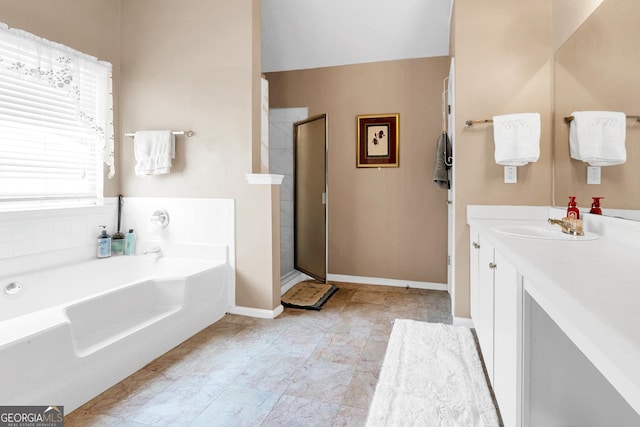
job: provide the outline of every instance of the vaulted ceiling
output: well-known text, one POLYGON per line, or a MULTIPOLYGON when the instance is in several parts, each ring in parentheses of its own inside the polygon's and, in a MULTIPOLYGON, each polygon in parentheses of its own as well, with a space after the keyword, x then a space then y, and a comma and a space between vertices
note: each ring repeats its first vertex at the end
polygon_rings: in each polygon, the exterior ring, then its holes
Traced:
POLYGON ((262 72, 271 72, 393 60, 449 55, 449 35, 453 0, 262 0, 262 72))

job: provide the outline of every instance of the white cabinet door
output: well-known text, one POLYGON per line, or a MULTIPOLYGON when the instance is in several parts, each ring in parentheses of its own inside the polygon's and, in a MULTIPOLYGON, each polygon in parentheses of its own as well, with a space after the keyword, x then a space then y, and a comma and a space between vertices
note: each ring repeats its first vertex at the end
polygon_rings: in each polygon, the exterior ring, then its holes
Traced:
POLYGON ((470 295, 471 313, 486 368, 505 426, 521 426, 522 398, 522 328, 523 280, 514 267, 482 237, 475 230, 471 230, 470 239, 470 295))
POLYGON ((495 251, 494 256, 494 324, 493 385, 494 391, 505 427, 521 426, 521 382, 522 354, 522 308, 523 300, 522 291, 523 285, 521 276, 517 273, 516 269, 503 258, 499 252, 495 251))
POLYGON ((478 275, 479 259, 480 237, 477 231, 471 228, 470 233, 470 314, 473 321, 477 318, 478 310, 478 275))
POLYGON ((494 248, 483 241, 479 248, 478 255, 477 313, 476 317, 473 320, 480 346, 483 358, 490 381, 493 385, 494 361, 494 272, 493 267, 494 264, 494 248))

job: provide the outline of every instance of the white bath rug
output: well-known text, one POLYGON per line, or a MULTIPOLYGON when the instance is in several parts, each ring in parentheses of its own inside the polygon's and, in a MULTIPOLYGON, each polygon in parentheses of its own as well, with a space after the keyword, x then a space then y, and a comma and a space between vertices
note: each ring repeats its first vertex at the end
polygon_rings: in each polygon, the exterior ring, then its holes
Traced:
POLYGON ((444 427, 499 426, 499 421, 483 371, 472 333, 468 328, 442 324, 421 322, 411 320, 397 319, 394 324, 380 375, 369 411, 367 422, 367 427, 398 426, 425 426, 444 427))

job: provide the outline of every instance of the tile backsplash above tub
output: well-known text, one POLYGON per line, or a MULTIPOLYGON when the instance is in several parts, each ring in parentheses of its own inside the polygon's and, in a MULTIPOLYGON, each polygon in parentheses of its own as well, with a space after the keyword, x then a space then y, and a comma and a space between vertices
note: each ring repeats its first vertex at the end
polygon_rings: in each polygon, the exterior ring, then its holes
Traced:
MULTIPOLYGON (((104 205, 100 206, 21 211, 17 212, 0 212, 0 276, 8 275, 96 257, 96 240, 100 232, 99 226, 106 225, 110 235, 117 231, 117 198, 104 198, 104 205)), ((230 264, 235 266, 235 203, 233 199, 209 199, 124 197, 121 230, 124 234, 131 228, 135 229, 138 242, 146 242, 154 246, 174 244, 225 246, 230 264), (166 209, 170 217, 170 225, 159 233, 148 232, 149 217, 158 209, 166 209)))
POLYGON ((191 244, 203 244, 232 246, 235 238, 235 215, 233 199, 168 198, 125 197, 123 205, 123 220, 122 232, 126 233, 129 229, 133 228, 139 241, 157 242, 160 247, 163 242, 178 244, 184 243, 191 244), (169 223, 166 228, 155 233, 149 229, 150 219, 156 210, 166 210, 169 216, 169 223))
POLYGON ((99 206, 24 211, 20 212, 0 212, 0 259, 4 259, 61 250, 77 248, 94 244, 100 231, 98 227, 105 224, 108 230, 114 230, 117 219, 117 199, 105 200, 105 205, 99 206))

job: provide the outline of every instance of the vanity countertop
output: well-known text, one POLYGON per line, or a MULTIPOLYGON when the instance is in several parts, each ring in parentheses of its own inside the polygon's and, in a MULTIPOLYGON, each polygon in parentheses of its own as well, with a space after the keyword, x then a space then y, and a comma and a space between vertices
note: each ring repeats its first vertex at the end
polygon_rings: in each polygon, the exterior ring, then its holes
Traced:
MULTIPOLYGON (((595 224, 590 224, 585 218, 585 229, 588 234, 590 228, 600 231, 601 236, 598 240, 582 241, 548 240, 508 235, 493 231, 492 227, 508 225, 535 225, 546 226, 547 215, 532 214, 526 219, 488 219, 486 215, 474 216, 471 208, 468 213, 468 224, 481 235, 481 243, 490 243, 525 279, 525 289, 594 365, 609 381, 636 411, 640 414, 640 244, 638 240, 626 239, 608 231, 617 225, 608 226, 610 220, 598 218, 595 224)), ((626 226, 640 228, 640 223, 631 223, 626 226)), ((634 234, 636 230, 630 230, 628 234, 634 234)))

